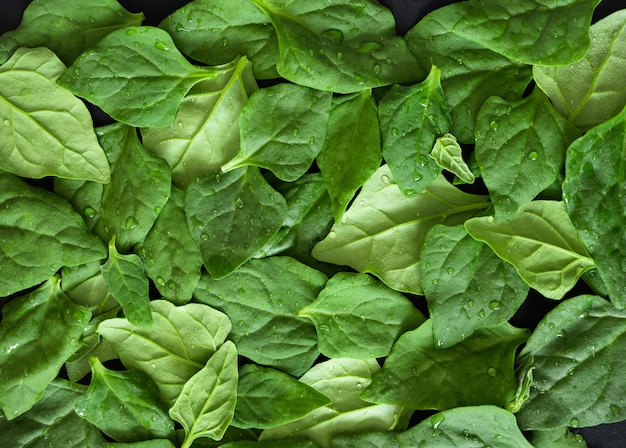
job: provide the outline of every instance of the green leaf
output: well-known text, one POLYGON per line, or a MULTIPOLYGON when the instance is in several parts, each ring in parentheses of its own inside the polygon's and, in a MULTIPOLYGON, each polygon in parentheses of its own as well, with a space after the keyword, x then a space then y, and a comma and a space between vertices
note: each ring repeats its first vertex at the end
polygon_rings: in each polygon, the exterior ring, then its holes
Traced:
POLYGON ((154 438, 166 438, 172 436, 174 431, 174 424, 158 400, 158 388, 147 375, 138 370, 116 371, 106 369, 97 358, 91 358, 90 362, 92 374, 90 385, 84 395, 75 400, 74 408, 76 413, 99 428, 108 436, 120 442, 132 442, 154 438))
POLYGON ((214 79, 204 81, 195 86, 182 101, 176 115, 175 123, 163 128, 143 128, 141 132, 144 144, 149 151, 165 159, 171 167, 174 184, 184 189, 199 176, 219 172, 221 166, 235 156, 240 147, 239 115, 248 98, 258 87, 252 73, 251 63, 245 58, 241 58, 219 71, 214 79))
POLYGON ((490 216, 470 219, 465 224, 466 229, 473 238, 487 243, 498 256, 513 265, 526 283, 548 298, 559 300, 574 286, 583 273, 595 267, 595 263, 579 239, 579 233, 572 223, 565 209, 565 203, 554 201, 532 201, 520 207, 517 213, 509 220, 499 224, 490 216))
POLYGON ((143 26, 119 29, 110 33, 96 44, 93 48, 80 55, 59 79, 59 83, 75 94, 102 108, 106 113, 117 120, 136 127, 162 127, 170 125, 174 120, 176 112, 183 98, 193 85, 205 79, 215 77, 220 68, 203 68, 190 64, 176 48, 170 36, 165 31, 153 27, 143 26))
POLYGON ((584 427, 624 420, 626 402, 623 391, 624 377, 626 370, 623 352, 626 347, 626 313, 615 308, 607 301, 598 296, 584 295, 566 300, 545 316, 531 336, 521 355, 531 354, 534 358, 534 378, 529 398, 518 413, 518 420, 522 429, 546 430, 564 427, 584 427), (585 399, 580 400, 580 391, 584 391, 585 399))
POLYGON ((280 371, 247 363, 240 369, 237 396, 237 401, 233 425, 240 428, 254 428, 265 429, 291 422, 304 416, 315 409, 330 404, 330 399, 311 387, 280 371))
POLYGON ((282 439, 263 442, 264 441, 241 441, 231 442, 220 445, 223 448, 318 448, 319 446, 312 441, 301 439, 287 438, 289 439, 282 439))
POLYGON ((415 81, 423 76, 422 70, 402 39, 396 35, 394 18, 389 10, 376 2, 368 0, 335 0, 331 2, 308 2, 268 0, 253 0, 271 20, 278 37, 279 55, 277 70, 281 76, 295 83, 317 89, 343 93, 350 93, 390 84, 415 81))
POLYGON ((315 158, 322 149, 326 140, 326 131, 332 94, 289 83, 282 83, 256 91, 244 107, 239 118, 241 137, 241 147, 236 156, 222 167, 222 171, 228 171, 235 168, 250 165, 269 169, 280 179, 286 181, 294 181, 307 172, 315 158))
POLYGON ((12 420, 28 411, 43 395, 46 388, 58 374, 63 364, 81 345, 79 339, 84 328, 91 316, 90 311, 80 305, 76 305, 61 291, 58 278, 52 278, 37 289, 26 295, 14 299, 3 306, 0 327, 0 339, 2 346, 0 350, 0 370, 3 380, 0 384, 0 405, 7 419, 12 420), (24 322, 30 323, 25 327, 24 322))
POLYGON ((623 274, 626 270, 626 247, 623 243, 626 233, 624 218, 626 214, 625 190, 626 186, 624 165, 626 161, 626 109, 616 117, 594 128, 572 144, 566 154, 566 174, 563 186, 563 195, 568 213, 574 225, 580 232, 580 237, 594 259, 599 273, 615 306, 621 309, 626 307, 626 279, 623 274))
POLYGON ((423 240, 428 230, 436 224, 457 225, 489 208, 487 197, 465 193, 452 186, 442 176, 436 179, 418 195, 406 197, 395 182, 388 166, 384 164, 366 183, 340 222, 335 224, 326 238, 314 247, 312 255, 321 261, 350 266, 360 272, 368 272, 377 276, 393 289, 418 294, 422 293, 420 278, 420 253, 423 240))
POLYGON ((284 198, 269 185, 256 167, 244 167, 224 174, 208 175, 200 178, 188 188, 185 199, 185 211, 190 231, 201 251, 205 267, 214 278, 222 278, 231 273, 253 256, 279 231, 287 212, 287 206, 284 198))
POLYGON ((409 48, 419 60, 423 67, 428 68, 434 65, 441 70, 441 84, 445 93, 445 97, 452 120, 452 133, 463 143, 474 143, 474 132, 476 116, 484 101, 491 96, 496 95, 512 101, 521 98, 531 78, 531 67, 516 62, 456 33, 458 24, 464 19, 467 7, 465 3, 452 4, 435 10, 419 21, 405 36, 409 48))
POLYGON ((454 448, 458 447, 471 448, 480 448, 492 446, 500 448, 532 448, 516 424, 515 416, 509 412, 494 406, 485 405, 464 407, 448 410, 434 415, 398 436, 400 448, 410 448, 418 446, 435 446, 442 448, 454 448))
POLYGON ((626 47, 626 11, 622 10, 612 14, 592 25, 589 30, 591 45, 584 58, 567 66, 533 66, 533 76, 536 83, 546 94, 560 113, 580 129, 586 130, 615 116, 626 106, 626 88, 621 81, 621 75, 626 67, 624 60, 624 51, 626 47))
POLYGON ((235 344, 227 340, 211 357, 203 368, 186 382, 179 397, 169 412, 171 417, 182 424, 186 433, 182 448, 189 448, 196 438, 205 437, 220 441, 233 418, 236 402, 236 395, 238 378, 237 365, 237 350, 235 344))
POLYGON ((152 300, 151 304, 153 324, 150 328, 133 326, 127 319, 107 319, 100 324, 97 331, 108 340, 120 356, 121 360, 128 369, 135 368, 149 375, 159 388, 162 401, 171 405, 179 395, 186 381, 203 368, 209 357, 222 345, 231 329, 231 323, 226 315, 205 305, 199 304, 189 304, 178 307, 165 300, 152 300))
POLYGON ((398 432, 387 431, 389 432, 367 432, 351 435, 343 435, 335 436, 330 442, 330 448, 377 448, 381 447, 390 448, 399 448, 398 436, 398 432))
POLYGON ((115 246, 115 236, 109 244, 109 257, 106 263, 101 268, 103 280, 108 290, 116 301, 121 305, 126 317, 131 324, 139 326, 152 326, 152 316, 150 312, 150 303, 148 279, 145 274, 142 260, 138 255, 134 254, 123 255, 118 252, 115 246))
POLYGON ((20 49, 0 68, 0 116, 3 121, 0 131, 0 168, 23 177, 40 178, 47 176, 55 176, 73 179, 84 179, 105 183, 109 181, 110 169, 103 150, 98 143, 89 113, 85 105, 68 91, 57 85, 55 81, 64 69, 63 63, 49 50, 41 48, 32 50, 20 49))
POLYGON ((437 138, 450 130, 450 119, 440 81, 441 70, 433 66, 427 78, 421 83, 411 86, 394 85, 380 101, 379 110, 381 124, 382 146, 382 153, 399 187, 405 195, 410 196, 417 194, 425 188, 440 174, 441 170, 435 161, 427 157, 437 138))
POLYGON ((484 181, 490 193, 495 209, 495 217, 498 222, 511 217, 520 206, 530 201, 562 176, 566 148, 581 134, 578 130, 560 116, 542 92, 536 89, 533 94, 519 101, 509 102, 497 97, 490 97, 479 111, 476 124, 476 146, 475 155, 484 181))
POLYGON ((457 176, 463 183, 471 184, 475 181, 475 177, 468 165, 463 159, 462 153, 462 149, 458 143, 455 136, 449 133, 445 133, 442 137, 437 138, 429 156, 433 158, 440 167, 449 171, 457 176))
POLYGON ((551 430, 539 431, 532 431, 529 437, 529 440, 535 448, 587 448, 587 445, 581 434, 571 432, 567 427, 562 427, 551 430))
POLYGON ((379 281, 365 274, 349 273, 339 273, 330 279, 315 301, 301 309, 297 314, 310 318, 315 324, 318 335, 320 352, 330 358, 345 357, 367 359, 387 356, 396 340, 404 332, 415 328, 424 321, 424 317, 405 296, 387 287, 379 281))
POLYGON ((327 281, 326 276, 320 272, 288 257, 270 257, 263 259, 252 259, 230 276, 217 280, 206 274, 203 275, 194 294, 194 299, 218 309, 227 314, 234 324, 230 338, 237 346, 239 353, 257 363, 279 369, 298 377, 309 369, 319 354, 317 350, 317 338, 314 326, 308 319, 297 317, 298 310, 315 300, 327 281))
POLYGON ((147 274, 151 279, 162 297, 167 299, 178 305, 182 305, 190 301, 194 290, 201 276, 202 260, 201 254, 190 233, 187 225, 183 207, 184 203, 184 192, 172 187, 171 195, 169 200, 158 217, 154 225, 144 240, 136 246, 136 251, 141 257, 147 274))
POLYGON ((473 239, 461 225, 451 227, 437 224, 426 235, 421 255, 421 275, 424 294, 427 300, 433 327, 433 337, 437 347, 448 348, 467 338, 478 329, 498 326, 508 321, 516 312, 525 300, 529 290, 528 286, 520 277, 512 265, 503 261, 485 244, 473 239))
POLYGON ((106 247, 99 239, 89 232, 83 220, 65 200, 41 188, 28 185, 17 177, 0 171, 0 273, 0 296, 6 296, 38 284, 48 279, 63 266, 75 266, 106 257, 106 247))
POLYGON ((476 330, 472 335, 452 347, 441 349, 434 344, 432 332, 432 321, 428 320, 415 330, 404 333, 395 344, 383 367, 374 377, 371 383, 362 395, 363 399, 376 403, 391 404, 416 409, 426 409, 445 410, 460 406, 491 404, 502 407, 514 398, 517 385, 513 364, 517 347, 528 338, 527 330, 518 329, 506 323, 496 327, 476 330))
POLYGON ((125 443, 106 443, 102 444, 102 448, 177 448, 170 440, 160 439, 155 439, 141 442, 135 442, 127 444, 125 443))
POLYGON ((160 158, 149 153, 140 142, 135 129, 128 126, 121 126, 115 131, 121 139, 116 145, 115 150, 119 152, 112 171, 111 182, 104 186, 100 211, 101 221, 95 231, 107 242, 115 235, 117 247, 126 252, 130 247, 144 239, 154 224, 160 212, 167 202, 170 192, 171 174, 166 162, 160 158))
POLYGON ((275 30, 268 19, 252 0, 233 2, 229 0, 194 0, 170 15, 159 26, 171 35, 177 47, 184 53, 194 59, 209 65, 217 65, 224 64, 244 54, 253 62, 254 75, 258 79, 271 79, 280 77, 275 69, 278 58, 278 42, 275 30))
POLYGON ((328 138, 325 146, 317 157, 317 162, 323 177, 331 202, 334 218, 339 221, 355 193, 363 184, 378 168, 381 162, 380 130, 376 104, 369 90, 358 94, 334 97, 328 124, 328 138))
POLYGON ((69 3, 63 0, 33 0, 25 9, 20 26, 16 29, 5 33, 0 36, 0 63, 6 61, 14 51, 21 47, 47 47, 56 53, 66 64, 70 64, 85 50, 93 46, 107 34, 116 29, 132 25, 140 25, 144 17, 143 13, 131 13, 126 10, 115 0, 88 0, 81 3, 69 3))

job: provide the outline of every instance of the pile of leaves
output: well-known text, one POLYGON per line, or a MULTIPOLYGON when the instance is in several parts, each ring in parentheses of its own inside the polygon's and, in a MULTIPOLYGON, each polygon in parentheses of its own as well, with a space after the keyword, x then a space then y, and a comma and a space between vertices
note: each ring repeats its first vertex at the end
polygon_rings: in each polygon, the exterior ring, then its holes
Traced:
POLYGON ((155 26, 142 25, 143 13, 130 13, 114 0, 33 0, 18 29, 0 35, 0 341, 0 430, 3 446, 124 447, 527 447, 585 446, 581 437, 568 429, 626 420, 626 183, 626 31, 626 9, 590 25, 598 0, 525 1, 471 0, 436 9, 399 37, 391 11, 373 0, 193 0, 155 26), (531 292, 559 302, 532 331, 509 323, 531 292), (113 122, 95 128, 87 104, 98 106, 113 122))

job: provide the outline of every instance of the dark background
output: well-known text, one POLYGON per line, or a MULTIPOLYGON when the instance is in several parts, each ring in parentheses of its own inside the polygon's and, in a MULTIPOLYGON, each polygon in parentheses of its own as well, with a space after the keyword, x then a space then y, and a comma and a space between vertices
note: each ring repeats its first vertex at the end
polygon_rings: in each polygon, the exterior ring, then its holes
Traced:
MULTIPOLYGON (((431 11, 456 1, 457 0, 378 0, 383 4, 391 9, 396 19, 398 34, 404 34, 421 18, 431 11)), ((589 448, 626 448, 626 421, 617 423, 588 428, 580 428, 575 431, 582 434, 587 442, 589 448)), ((158 25, 163 18, 190 1, 186 0, 118 0, 126 9, 132 12, 142 11, 146 15, 145 25, 158 25)), ((541 318, 558 303, 544 298, 531 290, 529 297, 512 320, 513 325, 533 329, 541 318)), ((0 33, 16 28, 19 24, 24 10, 32 0, 0 0, 0 33)), ((626 7, 626 0, 603 0, 596 9, 594 16, 595 21, 613 12, 626 7)), ((568 297, 589 292, 581 281, 580 286, 571 291, 568 297)))

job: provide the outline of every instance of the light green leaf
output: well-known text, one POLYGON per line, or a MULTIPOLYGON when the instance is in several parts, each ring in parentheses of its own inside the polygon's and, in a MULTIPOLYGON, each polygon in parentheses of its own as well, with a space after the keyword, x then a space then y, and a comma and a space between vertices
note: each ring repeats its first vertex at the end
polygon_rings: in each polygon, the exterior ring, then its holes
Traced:
POLYGON ((535 448, 587 448, 586 442, 581 434, 571 432, 567 427, 562 427, 551 430, 539 431, 532 431, 528 438, 529 440, 535 448))
POLYGON ((450 130, 450 119, 440 81, 441 71, 433 65, 427 78, 421 83, 411 86, 394 85, 380 101, 379 110, 381 124, 382 146, 383 156, 402 192, 408 196, 415 195, 424 189, 440 174, 441 170, 435 161, 427 157, 439 137, 450 130))
POLYGON ((16 29, 5 33, 0 36, 0 63, 5 62, 18 47, 46 47, 52 50, 67 64, 71 64, 79 55, 83 51, 93 46, 107 34, 116 29, 132 25, 140 25, 144 17, 143 13, 131 13, 126 10, 115 0, 87 0, 80 3, 69 2, 62 0, 33 0, 25 9, 20 26, 16 29))
POLYGON ((513 265, 526 283, 548 298, 559 300, 574 286, 583 273, 595 267, 595 263, 579 239, 579 233, 572 223, 565 209, 565 203, 554 201, 532 201, 522 206, 514 216, 506 222, 498 223, 490 216, 470 219, 465 224, 466 229, 473 238, 487 243, 498 256, 513 265))
POLYGON ((358 94, 335 97, 333 103, 329 118, 327 143, 318 156, 317 161, 329 194, 335 219, 339 221, 355 193, 363 184, 378 168, 381 162, 380 127, 375 102, 369 90, 358 94))
POLYGON ((319 354, 317 347, 317 336, 313 325, 308 319, 297 317, 298 310, 315 300, 327 281, 326 276, 320 272, 288 257, 270 257, 263 259, 252 259, 230 276, 217 280, 206 274, 203 275, 194 294, 194 299, 218 309, 227 314, 234 324, 230 338, 237 346, 239 353, 257 363, 279 369, 298 377, 309 369, 319 354))
POLYGON ((73 179, 84 179, 104 183, 109 181, 110 169, 103 150, 98 143, 89 113, 85 105, 66 90, 54 83, 64 66, 50 50, 42 49, 27 50, 22 48, 0 68, 0 119, 3 123, 0 127, 0 168, 23 177, 40 178, 47 176, 55 176, 73 179))
POLYGON ((456 175, 459 179, 465 183, 470 184, 474 183, 475 177, 468 165, 463 159, 462 153, 462 149, 458 143, 455 136, 449 133, 447 133, 437 139, 429 155, 433 158, 440 167, 447 170, 456 175))
POLYGON ((328 118, 332 94, 289 83, 282 83, 259 90, 253 94, 243 108, 239 120, 241 136, 241 147, 236 156, 222 167, 222 171, 228 171, 235 168, 250 165, 268 169, 281 180, 294 181, 306 173, 314 160, 325 144, 328 118))
POLYGON ((376 2, 369 0, 335 0, 330 3, 269 0, 253 0, 271 20, 277 33, 279 46, 278 73, 283 77, 295 83, 317 89, 343 93, 350 93, 390 84, 415 81, 423 77, 423 73, 415 58, 408 50, 403 40, 396 34, 394 17, 388 9, 376 2))
POLYGON ((371 402, 397 405, 415 409, 427 409, 444 410, 462 406, 490 404, 498 406, 504 406, 515 397, 517 385, 514 369, 514 360, 517 347, 528 339, 528 331, 516 328, 507 323, 487 329, 479 329, 466 339, 451 347, 442 349, 435 345, 432 334, 432 321, 428 320, 415 330, 404 333, 396 343, 381 369, 374 377, 371 383, 361 396, 371 402))
POLYGON ((240 147, 239 117, 242 109, 249 96, 258 88, 252 73, 251 64, 246 58, 242 58, 222 68, 213 79, 203 81, 195 86, 182 101, 176 115, 175 123, 163 128, 143 128, 141 132, 144 144, 149 151, 165 159, 171 167, 173 180, 176 186, 184 189, 199 176, 219 172, 221 166, 235 156, 240 147))
POLYGON ((298 419, 318 408, 330 404, 330 399, 311 387, 280 371, 252 364, 247 364, 240 369, 235 412, 233 425, 240 428, 255 428, 264 429, 278 426, 298 419))
POLYGON ((267 16, 250 0, 235 2, 228 0, 194 0, 167 17, 159 26, 169 33, 180 50, 192 58, 211 66, 225 64, 242 55, 247 56, 253 63, 254 74, 257 79, 271 79, 280 77, 275 69, 278 58, 278 42, 276 33, 267 16))
POLYGON ((452 226, 436 225, 426 235, 421 255, 421 275, 424 292, 427 300, 433 327, 433 337, 438 347, 446 348, 452 346, 468 337, 478 329, 497 326, 506 322, 515 314, 526 298, 529 288, 517 273, 513 266, 499 258, 487 245, 473 239, 462 225, 452 226))
POLYGON ((173 435, 174 429, 174 424, 158 399, 158 388, 150 378, 139 370, 115 371, 105 368, 97 358, 91 358, 90 362, 92 374, 90 385, 85 393, 75 401, 74 408, 78 416, 87 420, 99 428, 108 436, 120 442, 131 442, 153 438, 167 438, 173 435))
POLYGON ((90 310, 75 304, 60 290, 59 278, 52 278, 37 289, 26 295, 13 299, 2 307, 2 320, 0 324, 0 339, 2 346, 0 350, 0 370, 3 380, 0 384, 0 405, 7 419, 12 420, 28 411, 43 395, 45 390, 58 374, 63 364, 81 345, 79 339, 84 328, 91 316, 90 310), (24 322, 30 323, 25 327, 24 322))
POLYGON ((109 257, 106 263, 101 268, 103 280, 108 290, 116 301, 120 304, 126 317, 131 324, 139 326, 152 326, 152 316, 150 312, 150 303, 148 279, 145 274, 142 260, 138 255, 134 254, 123 255, 118 252, 115 246, 115 236, 109 244, 109 257))
POLYGON ((518 413, 518 421, 522 429, 545 430, 565 427, 584 427, 625 420, 626 402, 623 391, 626 369, 626 360, 623 354, 626 344, 626 313, 617 309, 606 300, 598 296, 584 295, 565 300, 545 316, 531 336, 520 356, 531 354, 534 359, 534 377, 529 398, 518 413), (580 391, 584 391, 585 399, 580 399, 580 391))
POLYGON ((313 247, 313 256, 321 261, 350 266, 360 272, 368 272, 377 276, 393 289, 418 294, 422 293, 419 262, 422 243, 429 229, 436 224, 456 225, 486 210, 489 206, 488 197, 465 193, 452 186, 442 176, 436 179, 418 195, 406 197, 395 182, 388 166, 384 164, 366 183, 340 222, 335 224, 326 238, 313 247))
POLYGON ((231 273, 255 255, 279 230, 287 213, 287 207, 285 199, 269 185, 256 167, 244 167, 224 174, 208 175, 200 178, 188 187, 185 199, 185 211, 190 231, 201 251, 205 267, 214 278, 222 278, 231 273))
POLYGON ((106 257, 106 247, 99 239, 89 232, 83 220, 65 200, 41 188, 28 185, 17 177, 0 171, 0 273, 0 296, 6 296, 38 284, 48 279, 64 266, 75 266, 106 257))
POLYGON ((623 83, 621 75, 626 68, 626 11, 621 10, 606 17, 592 25, 589 30, 591 45, 584 58, 566 66, 533 66, 533 77, 537 84, 546 94, 560 113, 580 129, 586 130, 611 118, 619 113, 626 104, 626 87, 623 83))
POLYGON ((626 109, 616 117, 594 128, 572 144, 566 154, 566 174, 563 186, 563 195, 568 213, 574 225, 580 232, 580 237, 596 263, 598 271, 615 306, 621 309, 626 307, 626 278, 623 274, 626 270, 626 227, 624 218, 626 214, 626 172, 624 168, 626 161, 626 109))
POLYGON ((339 273, 330 279, 315 301, 301 309, 297 314, 310 318, 315 324, 318 335, 320 352, 330 358, 346 357, 364 359, 377 358, 387 356, 396 340, 404 332, 415 328, 424 321, 424 317, 405 296, 387 287, 381 282, 365 274, 349 273, 339 273))
POLYGON ((532 448, 516 424, 515 416, 509 412, 494 406, 485 405, 464 407, 448 410, 434 415, 398 436, 400 448, 412 448, 418 446, 436 446, 440 448, 483 448, 492 446, 500 448, 532 448))
POLYGON ((190 64, 176 48, 169 34, 158 28, 144 26, 119 29, 108 34, 91 49, 80 55, 57 82, 75 94, 102 108, 106 113, 117 120, 136 127, 163 127, 171 124, 181 101, 193 85, 205 79, 213 78, 219 72, 220 68, 203 68, 190 64))
POLYGON ((485 102, 478 115, 476 125, 476 146, 475 155, 484 181, 490 193, 495 209, 495 219, 500 221, 510 218, 520 206, 530 201, 556 181, 561 181, 566 149, 580 135, 579 131, 559 114, 541 91, 535 90, 533 94, 519 101, 509 102, 497 97, 491 97, 485 102))
POLYGON ((152 300, 151 304, 153 324, 150 328, 133 326, 127 319, 107 319, 100 324, 97 331, 108 340, 117 352, 126 367, 138 369, 149 375, 159 388, 163 402, 172 405, 179 395, 186 381, 203 368, 208 359, 223 343, 231 329, 231 323, 226 315, 205 305, 199 304, 189 304, 177 307, 166 300, 152 300))
POLYGON ((203 368, 186 382, 179 397, 169 412, 171 417, 182 424, 186 433, 182 448, 189 448, 196 438, 205 437, 220 441, 233 418, 235 408, 238 377, 237 366, 237 348, 231 341, 226 341, 211 357, 203 368))

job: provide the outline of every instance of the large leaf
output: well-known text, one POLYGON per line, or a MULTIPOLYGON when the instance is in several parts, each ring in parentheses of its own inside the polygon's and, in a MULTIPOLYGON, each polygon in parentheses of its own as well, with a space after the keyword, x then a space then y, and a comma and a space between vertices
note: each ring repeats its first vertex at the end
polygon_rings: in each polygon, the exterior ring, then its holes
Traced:
POLYGON ((6 296, 38 284, 52 276, 59 269, 64 266, 74 266, 106 257, 106 247, 99 239, 89 232, 83 220, 73 209, 71 205, 58 196, 38 187, 28 185, 15 176, 0 171, 0 296, 6 296))
POLYGON ((176 186, 184 189, 199 176, 219 172, 221 166, 237 154, 240 147, 239 115, 248 98, 257 88, 252 72, 250 62, 244 57, 220 70, 214 79, 204 81, 193 88, 181 103, 176 115, 176 120, 170 126, 162 128, 145 128, 141 130, 144 145, 153 153, 165 159, 171 167, 173 180, 176 186))
POLYGON ((150 328, 133 326, 127 319, 107 319, 100 324, 97 331, 108 340, 118 353, 126 368, 135 368, 148 374, 155 382, 159 388, 162 400, 171 405, 179 395, 186 381, 203 368, 209 358, 225 340, 231 328, 231 323, 226 315, 205 305, 199 304, 189 304, 177 307, 165 300, 156 300, 151 302, 153 324, 150 328))
POLYGON ((271 20, 277 32, 279 47, 278 73, 283 77, 297 84, 340 93, 349 93, 389 84, 414 81, 423 77, 423 72, 414 56, 409 52, 404 41, 396 35, 394 18, 389 10, 375 1, 367 0, 334 0, 330 2, 302 2, 295 0, 282 1, 276 0, 253 0, 271 20))
POLYGON ((84 328, 92 315, 87 308, 75 304, 61 291, 58 278, 53 278, 32 292, 11 301, 3 306, 0 327, 0 339, 2 346, 0 350, 0 370, 3 379, 0 383, 0 405, 6 417, 11 420, 31 409, 36 402, 41 399, 46 388, 58 374, 63 364, 81 345, 79 339, 84 328))
POLYGON ((533 66, 533 76, 537 84, 546 94, 560 113, 579 128, 586 130, 609 119, 619 113, 626 104, 626 86, 622 81, 621 75, 626 68, 626 10, 621 10, 599 21, 591 26, 589 32, 591 45, 584 58, 572 64, 564 66, 533 66))
POLYGON ((279 78, 276 69, 276 63, 278 59, 278 43, 276 33, 267 16, 250 0, 235 2, 228 0, 194 0, 170 15, 159 26, 169 33, 180 50, 187 55, 208 65, 218 65, 227 63, 243 54, 253 62, 254 75, 258 79, 279 78))
POLYGON ((91 358, 90 362, 92 374, 90 384, 86 392, 75 401, 74 408, 76 413, 99 428, 107 435, 120 442, 130 442, 155 438, 166 438, 173 435, 174 424, 158 399, 158 389, 154 382, 142 372, 137 370, 117 371, 106 369, 97 358, 91 358))
POLYGON ((427 300, 433 327, 433 335, 436 345, 443 348, 450 347, 470 336, 477 329, 497 326, 506 322, 514 315, 526 298, 530 287, 520 278, 512 265, 503 261, 485 244, 473 239, 461 225, 451 227, 438 224, 430 230, 425 239, 421 257, 421 275, 424 292, 427 300))
POLYGON ((203 368, 186 382, 178 398, 169 412, 171 417, 181 423, 186 433, 182 448, 189 448, 197 438, 204 437, 220 440, 233 419, 235 409, 238 378, 236 345, 227 340, 211 357, 203 368))
POLYGON ((424 317, 405 296, 387 287, 381 282, 365 274, 347 273, 339 273, 330 279, 315 301, 301 309, 298 314, 310 318, 315 323, 318 334, 320 352, 330 358, 347 357, 365 359, 377 358, 387 356, 398 337, 404 332, 415 328, 424 321, 424 317))
POLYGON ((25 8, 21 24, 17 29, 5 33, 0 36, 0 63, 5 62, 18 47, 46 47, 52 50, 67 64, 71 64, 81 52, 93 46, 107 34, 116 29, 132 25, 140 25, 144 17, 143 13, 131 13, 126 10, 115 0, 89 0, 78 3, 61 0, 34 0, 25 8))
POLYGON ((228 315, 234 324, 230 338, 237 345, 239 354, 243 355, 257 363, 277 368, 298 377, 309 369, 319 354, 317 347, 317 338, 313 324, 308 320, 297 315, 299 309, 309 304, 315 299, 326 283, 327 279, 325 275, 289 257, 271 257, 263 259, 252 259, 231 275, 215 281, 210 275, 204 274, 194 294, 195 300, 219 309, 228 315))
POLYGON ((533 94, 519 101, 510 102, 497 97, 491 97, 485 102, 478 115, 476 125, 476 144, 475 157, 495 208, 495 219, 501 221, 511 217, 521 205, 532 200, 542 191, 561 178, 565 159, 565 152, 570 143, 580 136, 580 132, 559 114, 541 91, 536 90, 533 94))
POLYGON ((623 354, 626 347, 626 313, 617 309, 600 296, 583 295, 565 301, 546 315, 532 335, 520 356, 532 355, 534 362, 534 377, 529 398, 518 413, 518 420, 522 429, 531 428, 537 430, 565 427, 584 427, 624 420, 625 399, 624 390, 626 359, 623 354), (580 399, 580 391, 584 391, 585 399, 580 399))
POLYGON ((402 194, 387 165, 383 165, 366 183, 340 222, 335 224, 326 238, 314 247, 313 256, 321 261, 350 266, 360 272, 373 273, 394 289, 418 294, 422 293, 419 261, 422 244, 427 231, 436 224, 456 225, 486 210, 489 205, 488 198, 463 192, 452 186, 442 176, 436 179, 418 195, 408 197, 402 194))
POLYGON ((562 202, 552 201, 532 201, 522 206, 510 220, 502 223, 496 223, 492 217, 474 218, 466 222, 465 227, 472 237, 489 245, 499 257, 514 265, 520 276, 532 287, 542 293, 546 297, 559 300, 574 286, 583 273, 595 267, 594 261, 580 241, 578 231, 572 224, 562 202))
POLYGON ((161 29, 146 26, 142 27, 128 27, 114 31, 103 38, 91 49, 80 56, 58 80, 60 84, 79 96, 100 107, 115 119, 133 126, 161 127, 170 125, 174 120, 176 112, 182 99, 192 86, 204 79, 215 77, 220 68, 203 68, 190 64, 176 48, 170 36, 161 29))
POLYGON ((98 143, 89 112, 82 102, 55 82, 66 66, 48 49, 39 48, 34 50, 20 49, 0 68, 0 116, 3 125, 0 129, 0 168, 24 177, 39 178, 46 176, 55 176, 73 179, 85 179, 104 183, 110 180, 110 168, 103 150, 98 143))
POLYGON ((517 387, 517 383, 514 370, 514 360, 517 347, 528 338, 527 330, 518 329, 507 323, 488 329, 479 329, 471 336, 449 348, 438 348, 433 341, 432 330, 432 321, 428 320, 415 330, 404 333, 396 343, 381 369, 374 377, 371 383, 361 396, 370 402, 390 404, 416 409, 426 409, 445 410, 460 406, 491 404, 502 407, 514 398, 517 387))
POLYGON ((580 237, 592 256, 613 303, 620 309, 626 307, 626 278, 623 274, 626 270, 626 171, 624 167, 626 163, 626 108, 618 116, 594 128, 573 143, 567 151, 565 180, 563 184, 563 194, 568 213, 573 223, 580 232, 580 237))

